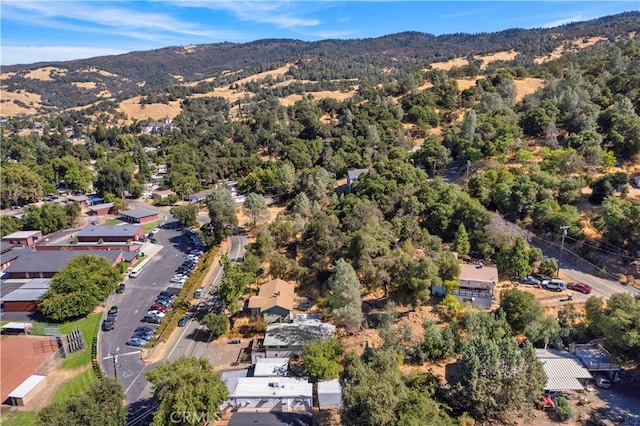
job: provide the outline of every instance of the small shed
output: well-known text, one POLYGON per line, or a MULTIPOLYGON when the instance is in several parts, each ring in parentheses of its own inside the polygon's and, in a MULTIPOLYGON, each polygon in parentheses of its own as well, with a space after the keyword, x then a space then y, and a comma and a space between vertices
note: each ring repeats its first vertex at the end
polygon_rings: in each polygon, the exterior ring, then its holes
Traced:
POLYGON ((8 334, 19 334, 23 333, 27 334, 31 334, 33 327, 31 323, 23 322, 10 322, 2 326, 2 332, 8 334))
POLYGON ((82 207, 87 206, 91 204, 90 201, 89 196, 85 195, 77 195, 69 197, 69 201, 77 203, 78 205, 82 207))
POLYGON ((147 209, 138 208, 138 209, 127 210, 120 213, 122 219, 129 222, 134 223, 139 223, 141 224, 151 222, 158 220, 158 213, 147 209))
POLYGON ((31 375, 22 383, 9 394, 8 399, 13 406, 25 406, 34 397, 38 390, 44 387, 46 376, 38 375, 31 375))
POLYGON ((325 409, 342 408, 342 391, 340 383, 338 379, 333 380, 322 380, 317 382, 318 404, 321 410, 325 409))

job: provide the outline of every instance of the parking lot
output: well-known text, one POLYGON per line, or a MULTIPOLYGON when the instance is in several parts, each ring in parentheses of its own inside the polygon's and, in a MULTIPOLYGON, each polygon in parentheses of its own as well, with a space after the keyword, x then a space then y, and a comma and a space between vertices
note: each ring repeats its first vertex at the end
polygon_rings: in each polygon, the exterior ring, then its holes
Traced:
MULTIPOLYGON (((100 355, 103 360, 103 367, 108 375, 112 377, 116 376, 127 391, 127 401, 135 401, 147 384, 143 374, 148 368, 140 359, 143 341, 137 343, 141 346, 127 344, 137 328, 144 326, 155 330, 158 326, 152 322, 142 322, 142 318, 149 317, 148 312, 153 304, 160 302, 158 297, 162 291, 179 292, 179 288, 169 288, 169 282, 185 259, 187 253, 194 248, 188 236, 179 229, 175 229, 170 226, 161 229, 152 236, 158 242, 152 246, 154 254, 142 265, 138 277, 126 279, 124 292, 111 295, 107 301, 106 310, 118 305, 119 311, 112 330, 100 333, 100 355)), ((155 309, 157 317, 162 315, 161 309, 155 309)))

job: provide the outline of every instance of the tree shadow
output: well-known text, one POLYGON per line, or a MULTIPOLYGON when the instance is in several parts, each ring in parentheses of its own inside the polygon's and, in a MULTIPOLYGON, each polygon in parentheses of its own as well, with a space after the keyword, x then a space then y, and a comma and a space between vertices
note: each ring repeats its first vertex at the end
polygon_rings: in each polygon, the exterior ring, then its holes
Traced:
POLYGON ((152 424, 154 414, 157 410, 158 405, 156 400, 152 398, 136 400, 128 406, 128 411, 126 425, 129 426, 140 426, 152 424))

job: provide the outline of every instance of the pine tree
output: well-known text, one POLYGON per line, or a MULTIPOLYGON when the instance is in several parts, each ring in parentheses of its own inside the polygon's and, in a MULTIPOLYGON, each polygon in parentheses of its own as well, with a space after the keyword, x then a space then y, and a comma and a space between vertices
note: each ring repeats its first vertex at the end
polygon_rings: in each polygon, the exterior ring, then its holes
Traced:
POLYGON ((361 292, 361 284, 352 266, 341 258, 336 263, 332 275, 329 280, 329 285, 330 289, 328 297, 328 303, 331 314, 335 317, 339 325, 345 326, 349 331, 353 331, 360 327, 363 320, 361 292))
POLYGON ((467 231, 463 223, 461 223, 458 228, 455 235, 453 243, 453 251, 457 252, 460 258, 467 258, 469 254, 470 250, 470 244, 467 231))

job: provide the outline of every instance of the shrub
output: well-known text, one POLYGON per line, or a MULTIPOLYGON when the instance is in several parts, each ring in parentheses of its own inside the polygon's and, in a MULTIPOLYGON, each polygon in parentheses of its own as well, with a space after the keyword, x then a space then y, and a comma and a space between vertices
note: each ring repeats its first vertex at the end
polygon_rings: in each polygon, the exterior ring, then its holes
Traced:
POLYGON ((573 414, 571 409, 566 398, 560 396, 554 399, 555 410, 556 414, 561 422, 567 421, 571 418, 573 414))

